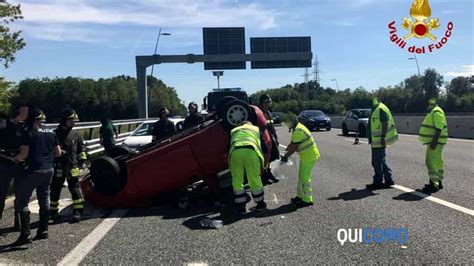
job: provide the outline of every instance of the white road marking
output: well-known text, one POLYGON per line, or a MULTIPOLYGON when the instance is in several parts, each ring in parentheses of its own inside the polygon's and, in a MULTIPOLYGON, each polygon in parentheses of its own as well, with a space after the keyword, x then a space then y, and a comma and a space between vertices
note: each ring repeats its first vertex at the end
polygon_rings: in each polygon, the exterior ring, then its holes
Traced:
POLYGON ((208 266, 208 263, 206 262, 192 262, 187 264, 189 266, 208 266))
MULTIPOLYGON (((344 140, 353 142, 356 140, 354 139, 346 139, 344 140)), ((359 140, 360 143, 368 144, 368 142, 359 140)))
POLYGON ((276 205, 277 204, 278 206, 279 202, 278 199, 275 193, 273 193, 274 197, 274 201, 276 205))
POLYGON ((288 147, 280 144, 279 144, 279 146, 286 149, 288 147))
MULTIPOLYGON (((474 143, 474 140, 466 139, 452 138, 448 138, 448 141, 456 141, 463 142, 474 143)), ((403 136, 414 137, 418 138, 418 135, 412 134, 405 134, 399 133, 399 135, 403 136)), ((336 130, 341 131, 343 130, 339 129, 333 128, 336 130)))
MULTIPOLYGON (((455 138, 448 138, 449 141, 456 141, 465 142, 474 143, 474 140, 463 139, 455 138)), ((408 134, 399 134, 399 135, 411 137, 415 137, 418 138, 418 135, 408 134)))
POLYGON ((60 265, 78 265, 98 243, 99 241, 103 239, 110 229, 126 214, 128 210, 124 209, 118 209, 113 212, 109 217, 105 219, 87 236, 72 250, 57 264, 60 265))
POLYGON ((453 209, 467 214, 473 216, 474 216, 474 210, 469 209, 452 203, 446 201, 432 196, 427 195, 418 191, 399 185, 395 185, 391 186, 402 191, 414 194, 422 198, 439 204, 453 209))

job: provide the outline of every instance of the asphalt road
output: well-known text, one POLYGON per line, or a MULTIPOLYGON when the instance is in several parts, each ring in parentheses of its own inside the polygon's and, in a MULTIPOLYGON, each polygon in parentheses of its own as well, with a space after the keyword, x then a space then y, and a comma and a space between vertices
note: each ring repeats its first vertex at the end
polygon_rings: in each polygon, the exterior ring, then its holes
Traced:
MULTIPOLYGON (((265 195, 269 210, 258 214, 250 213, 244 216, 238 216, 225 207, 217 208, 205 201, 196 202, 188 211, 166 204, 151 208, 120 211, 88 206, 87 213, 90 218, 78 224, 59 223, 51 226, 50 239, 33 243, 29 250, 13 250, 4 248, 0 252, 0 263, 38 263, 125 264, 149 263, 182 264, 204 263, 223 264, 277 264, 389 263, 432 264, 474 263, 474 142, 450 139, 445 151, 445 189, 430 195, 405 192, 409 189, 422 189, 428 178, 424 163, 425 149, 414 136, 400 135, 400 141, 388 149, 388 161, 394 172, 394 178, 397 188, 372 191, 365 189, 365 185, 371 182, 373 172, 370 163, 370 146, 365 143, 353 146, 353 138, 341 136, 339 130, 313 132, 322 155, 313 172, 314 206, 297 210, 289 201, 296 191, 296 167, 281 170, 285 177, 278 183, 266 187, 265 195), (342 246, 338 239, 339 229, 372 228, 396 228, 404 227, 408 232, 408 241, 404 243, 351 243, 347 241, 342 246), (223 220, 225 226, 218 230, 201 228, 199 221, 206 217, 223 220)), ((12 210, 7 210, 0 226, 0 246, 13 242, 18 235, 8 228, 12 222, 12 210)), ((286 128, 278 128, 281 145, 287 145, 290 139, 286 128)), ((69 197, 65 190, 64 197, 69 197)), ((248 207, 255 205, 249 202, 248 207)))

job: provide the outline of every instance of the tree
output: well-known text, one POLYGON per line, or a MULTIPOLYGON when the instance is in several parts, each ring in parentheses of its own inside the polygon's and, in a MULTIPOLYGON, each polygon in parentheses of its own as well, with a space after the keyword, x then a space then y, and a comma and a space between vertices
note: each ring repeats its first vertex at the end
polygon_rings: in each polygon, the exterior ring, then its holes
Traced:
POLYGON ((425 102, 426 102, 431 98, 438 98, 440 92, 440 88, 443 83, 443 76, 438 73, 437 73, 435 69, 428 68, 425 72, 423 78, 423 86, 425 93, 425 102))
POLYGON ((8 25, 16 20, 22 19, 23 17, 21 12, 20 5, 14 5, 7 3, 0 3, 0 19, 2 23, 0 25, 0 62, 5 66, 3 67, 8 68, 11 63, 15 61, 15 53, 23 48, 26 44, 23 38, 21 38, 21 31, 12 32, 8 25))

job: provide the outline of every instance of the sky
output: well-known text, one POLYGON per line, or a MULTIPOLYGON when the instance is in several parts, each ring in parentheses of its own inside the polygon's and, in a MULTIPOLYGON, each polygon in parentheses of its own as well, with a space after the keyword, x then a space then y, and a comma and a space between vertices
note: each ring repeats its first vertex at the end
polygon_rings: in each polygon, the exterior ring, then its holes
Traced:
MULTIPOLYGON (((13 30, 22 30, 27 46, 17 53, 17 61, 8 69, 0 68, 0 76, 5 76, 7 80, 18 82, 25 78, 62 77, 73 76, 96 79, 122 75, 136 76, 135 56, 153 54, 159 28, 172 35, 160 37, 157 54, 169 55, 193 53, 202 55, 202 27, 245 27, 246 51, 250 53, 249 37, 311 36, 313 57, 318 56, 321 86, 336 88, 336 79, 339 89, 363 87, 370 91, 383 86, 395 85, 417 72, 416 64, 407 48, 414 45, 420 47, 439 42, 446 33, 448 22, 453 22, 452 34, 441 49, 417 55, 419 66, 422 72, 427 68, 434 68, 443 75, 446 81, 458 76, 474 75, 474 0, 430 0, 431 18, 439 18, 440 27, 430 32, 438 38, 434 41, 414 38, 407 41, 407 47, 403 50, 391 41, 388 24, 394 20, 398 36, 404 36, 409 32, 401 27, 404 18, 410 18, 410 10, 413 0, 262 0, 258 1, 242 0, 116 0, 7 0, 11 3, 20 3, 25 19, 12 25, 13 30)), ((217 86, 217 82, 211 71, 205 71, 202 63, 189 64, 163 64, 154 66, 154 76, 175 88, 180 98, 186 102, 193 101, 201 102, 208 91, 217 86)), ((221 87, 240 87, 250 93, 263 89, 304 82, 304 69, 272 69, 252 70, 247 62, 247 70, 225 70, 221 82, 221 87)))

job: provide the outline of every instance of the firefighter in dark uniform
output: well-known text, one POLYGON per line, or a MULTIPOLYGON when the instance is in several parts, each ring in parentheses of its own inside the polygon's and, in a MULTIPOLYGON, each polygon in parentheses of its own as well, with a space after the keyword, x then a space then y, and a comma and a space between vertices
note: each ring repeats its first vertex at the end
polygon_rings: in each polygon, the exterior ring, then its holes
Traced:
POLYGON ((56 160, 54 176, 51 186, 51 219, 56 221, 59 217, 58 213, 59 209, 59 201, 60 195, 64 181, 67 179, 68 187, 73 199, 73 215, 71 221, 72 223, 79 222, 84 208, 84 202, 79 184, 79 179, 80 171, 87 158, 84 142, 80 134, 73 129, 75 122, 79 121, 79 118, 76 112, 70 108, 66 108, 60 112, 60 124, 54 131, 58 138, 61 148, 61 157, 56 160))
POLYGON ((198 124, 204 121, 204 117, 198 113, 198 107, 197 103, 194 102, 190 102, 188 106, 189 115, 185 118, 184 122, 183 129, 186 129, 198 124))
POLYGON ((170 113, 168 109, 166 107, 162 107, 159 112, 159 118, 160 118, 154 125, 152 133, 153 139, 153 141, 158 141, 165 138, 173 136, 176 132, 176 129, 173 123, 168 118, 170 113))
MULTIPOLYGON (((279 159, 280 157, 278 146, 279 146, 278 137, 275 128, 273 124, 273 116, 270 111, 269 107, 272 102, 271 97, 267 94, 262 94, 259 99, 259 107, 264 114, 267 122, 266 124, 266 128, 269 131, 272 143, 272 148, 270 158, 270 162, 274 161, 279 159)), ((264 171, 262 177, 264 184, 271 184, 270 180, 275 183, 280 182, 271 172, 270 165, 264 171)), ((263 131, 264 128, 260 130, 263 131)))
MULTIPOLYGON (((17 155, 20 149, 22 134, 24 127, 24 123, 28 117, 29 109, 27 105, 21 105, 14 109, 8 118, 6 117, 0 118, 0 149, 2 155, 12 158, 17 155)), ((12 180, 13 179, 16 184, 16 180, 21 174, 21 166, 8 159, 0 158, 0 220, 2 219, 3 209, 4 211, 6 197, 12 180)), ((18 221, 18 215, 15 214, 15 229, 19 230, 18 221)))

